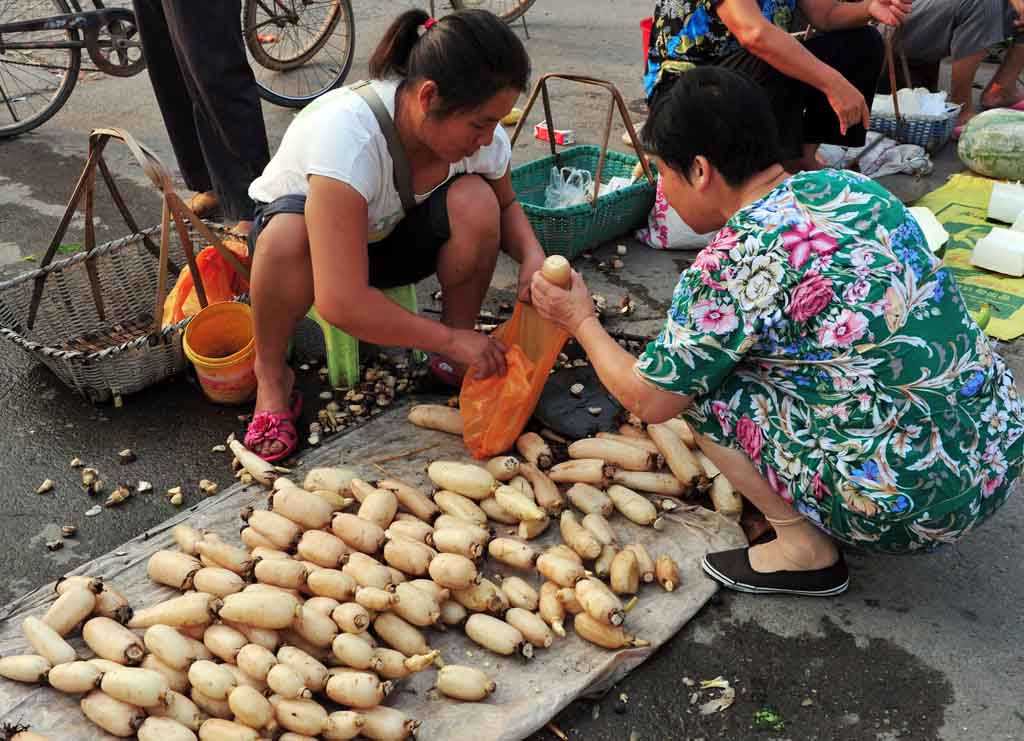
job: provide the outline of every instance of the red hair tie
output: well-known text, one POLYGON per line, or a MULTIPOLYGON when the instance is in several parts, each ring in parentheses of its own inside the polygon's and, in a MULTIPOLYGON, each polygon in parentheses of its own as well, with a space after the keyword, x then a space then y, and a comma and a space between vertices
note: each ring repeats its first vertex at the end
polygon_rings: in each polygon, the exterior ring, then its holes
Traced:
POLYGON ((430 17, 423 23, 424 30, 428 30, 434 26, 437 22, 436 18, 430 17))

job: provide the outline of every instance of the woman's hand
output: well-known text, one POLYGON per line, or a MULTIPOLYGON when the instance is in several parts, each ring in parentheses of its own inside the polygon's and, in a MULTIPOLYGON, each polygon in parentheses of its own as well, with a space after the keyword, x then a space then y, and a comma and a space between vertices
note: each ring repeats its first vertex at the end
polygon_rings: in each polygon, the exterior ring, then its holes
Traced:
POLYGON ((453 329, 448 349, 444 354, 463 367, 475 366, 475 378, 482 379, 495 375, 504 376, 507 370, 505 355, 508 348, 498 340, 482 333, 466 329, 453 329))
POLYGON ((907 0, 871 0, 868 5, 867 9, 869 16, 883 24, 894 27, 898 27, 904 22, 911 11, 911 3, 907 0))
POLYGON ((537 249, 532 251, 524 257, 519 269, 517 297, 521 301, 527 303, 531 303, 531 285, 534 273, 538 273, 545 259, 545 255, 537 244, 537 249))
POLYGON ((539 270, 533 275, 532 288, 532 303, 541 316, 574 335, 584 320, 595 315, 593 303, 588 290, 580 274, 576 271, 572 270, 572 287, 568 290, 558 287, 544 278, 539 270))
POLYGON ((834 82, 824 91, 829 102, 839 120, 840 133, 844 136, 851 127, 861 124, 867 129, 870 121, 870 112, 863 95, 848 81, 837 72, 834 82))

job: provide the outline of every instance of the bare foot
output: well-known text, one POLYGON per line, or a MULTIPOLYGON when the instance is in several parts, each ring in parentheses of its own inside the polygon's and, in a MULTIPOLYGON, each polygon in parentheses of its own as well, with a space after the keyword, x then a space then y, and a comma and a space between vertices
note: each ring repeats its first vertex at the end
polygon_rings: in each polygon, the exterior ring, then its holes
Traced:
POLYGON ((1021 102, 1024 98, 1024 92, 1016 85, 1009 87, 1004 87, 993 83, 984 89, 981 95, 981 105, 986 108, 1011 107, 1021 102))
MULTIPOLYGON (((282 362, 274 367, 263 367, 257 362, 255 370, 258 385, 254 414, 260 412, 285 413, 289 411, 291 394, 293 389, 295 378, 295 372, 286 364, 282 362)), ((277 441, 270 441, 261 445, 255 446, 253 451, 262 457, 272 456, 283 450, 285 446, 277 441)))
POLYGON ((767 573, 778 571, 810 571, 826 568, 836 563, 839 557, 838 549, 833 541, 809 524, 795 526, 801 529, 799 533, 788 533, 772 541, 751 547, 749 551, 749 557, 752 569, 756 572, 767 573), (808 529, 812 529, 816 532, 811 533, 808 529))

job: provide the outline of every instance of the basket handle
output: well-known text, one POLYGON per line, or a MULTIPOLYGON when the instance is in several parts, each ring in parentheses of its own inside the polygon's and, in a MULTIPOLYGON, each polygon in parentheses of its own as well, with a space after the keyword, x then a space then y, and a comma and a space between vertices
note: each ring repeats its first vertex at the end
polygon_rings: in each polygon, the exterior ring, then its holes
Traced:
MULTIPOLYGON (((224 246, 222 242, 182 200, 175 191, 170 176, 160 159, 147 147, 139 142, 126 130, 115 128, 95 128, 90 135, 90 140, 101 137, 118 139, 125 143, 133 154, 145 173, 170 203, 170 208, 180 235, 185 235, 185 219, 192 223, 194 227, 220 254, 239 277, 249 280, 249 268, 242 264, 235 254, 224 246)), ((191 250, 190 240, 182 245, 187 255, 191 250)), ((197 293, 201 281, 196 281, 197 293)), ((190 269, 196 269, 190 264, 190 269)))
POLYGON ((614 114, 617 107, 633 146, 639 157, 644 174, 652 185, 656 183, 648 161, 641 148, 630 116, 624 100, 615 86, 606 80, 584 76, 554 73, 542 75, 535 85, 522 115, 511 138, 511 144, 514 146, 538 97, 542 96, 550 148, 557 165, 559 160, 553 133, 554 129, 547 83, 549 79, 558 79, 603 88, 609 92, 610 100, 600 154, 594 179, 595 183, 591 201, 591 209, 596 209, 601 187, 601 178, 606 157, 614 114))
MULTIPOLYGON (((40 262, 40 273, 35 279, 26 324, 29 329, 33 329, 48 272, 44 269, 52 262, 83 197, 88 193, 86 208, 86 231, 85 235, 87 248, 92 248, 95 235, 92 222, 92 195, 95 185, 95 171, 102 157, 105 142, 94 145, 90 142, 88 157, 52 239, 40 262)), ((94 302, 100 317, 105 318, 104 306, 102 301, 98 275, 94 265, 87 260, 87 271, 94 302)))
MULTIPOLYGON (((897 123, 897 135, 902 124, 902 118, 899 108, 895 61, 895 46, 898 30, 887 28, 884 34, 884 43, 885 57, 893 104, 894 113, 897 123)), ((906 84, 910 86, 909 66, 905 54, 900 51, 904 77, 906 84)))
MULTIPOLYGON (((183 248, 201 306, 207 306, 207 298, 185 223, 186 218, 209 241, 237 275, 248 280, 250 271, 195 214, 187 207, 174 190, 170 176, 157 155, 126 131, 114 128, 97 128, 90 133, 88 159, 53 238, 41 262, 42 269, 48 266, 54 257, 73 216, 84 197, 85 249, 88 256, 95 247, 95 235, 93 207, 96 173, 98 168, 117 207, 129 228, 136 234, 140 231, 124 201, 103 158, 103 152, 110 139, 117 139, 125 144, 149 179, 161 193, 165 206, 161 226, 160 247, 156 246, 148 236, 143 236, 144 245, 159 261, 158 281, 154 311, 155 330, 162 326, 162 308, 168 270, 177 273, 180 269, 169 257, 169 227, 173 221, 183 248)), ((48 273, 44 269, 35 280, 26 326, 33 328, 48 273)), ((101 320, 106 317, 95 263, 87 256, 86 267, 94 301, 101 320)))

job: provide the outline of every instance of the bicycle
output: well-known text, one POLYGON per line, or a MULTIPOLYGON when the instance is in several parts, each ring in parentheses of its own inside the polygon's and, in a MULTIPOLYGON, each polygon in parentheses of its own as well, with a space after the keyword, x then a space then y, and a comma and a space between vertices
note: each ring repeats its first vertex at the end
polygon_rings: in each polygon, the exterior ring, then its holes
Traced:
MULTIPOLYGON (((120 77, 134 76, 145 68, 145 58, 138 39, 134 13, 128 7, 112 7, 100 0, 92 0, 93 10, 84 10, 80 0, 0 0, 0 139, 24 133, 44 123, 59 111, 72 93, 82 71, 96 71, 120 77), (94 66, 82 67, 83 48, 94 66)), ((242 32, 250 58, 255 62, 254 71, 260 96, 270 103, 300 108, 325 92, 341 85, 350 69, 354 55, 354 19, 350 0, 244 0, 242 7, 242 32)), ((125 6, 129 0, 117 0, 125 6)))
MULTIPOLYGON (((453 10, 458 10, 470 8, 480 8, 489 10, 507 23, 511 23, 522 17, 534 4, 537 0, 447 0, 453 10)), ((435 8, 435 1, 431 0, 431 11, 433 16, 435 8)))
POLYGON ((134 13, 124 8, 107 8, 98 0, 94 11, 83 12, 77 0, 0 0, 0 19, 14 19, 0 24, 0 115, 7 114, 8 120, 0 117, 0 138, 24 133, 40 125, 50 118, 63 106, 77 83, 82 68, 81 55, 84 48, 94 66, 85 71, 98 71, 121 77, 137 74, 145 65, 138 42, 131 39, 135 32, 134 13))
POLYGON ((354 16, 350 0, 244 0, 242 12, 242 32, 250 57, 256 64, 252 65, 261 97, 269 102, 286 107, 301 108, 324 93, 340 86, 347 76, 353 62, 355 47, 354 16))

